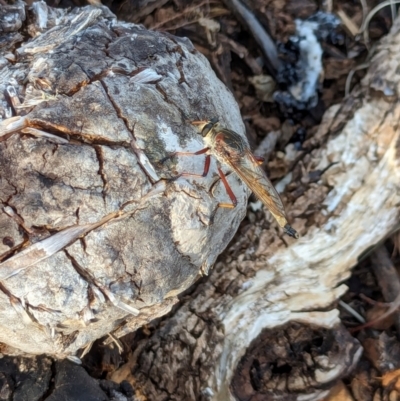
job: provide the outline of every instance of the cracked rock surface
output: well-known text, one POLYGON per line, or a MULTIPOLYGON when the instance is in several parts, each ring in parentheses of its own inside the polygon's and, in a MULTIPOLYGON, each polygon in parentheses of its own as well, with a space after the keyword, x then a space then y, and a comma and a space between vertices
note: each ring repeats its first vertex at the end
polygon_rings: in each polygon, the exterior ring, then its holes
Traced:
MULTIPOLYGON (((187 176, 171 180, 182 172, 203 173, 204 156, 178 156, 159 162, 176 151, 194 152, 203 148, 202 138, 190 121, 218 117, 225 126, 243 135, 244 129, 238 108, 231 94, 216 77, 205 58, 197 52, 188 40, 146 30, 140 26, 117 21, 108 9, 89 7, 69 12, 37 6, 27 17, 22 3, 10 6, 14 23, 0 25, 8 39, 0 49, 0 234, 0 341, 8 346, 6 353, 48 354, 60 358, 73 355, 96 339, 110 333, 121 336, 168 312, 177 300, 177 295, 188 287, 199 275, 207 272, 233 236, 244 215, 248 191, 236 177, 228 175, 228 180, 238 200, 238 206, 234 210, 218 208, 218 203, 228 201, 213 160, 207 178, 187 176)), ((6 6, 0 18, 9 21, 6 6)))

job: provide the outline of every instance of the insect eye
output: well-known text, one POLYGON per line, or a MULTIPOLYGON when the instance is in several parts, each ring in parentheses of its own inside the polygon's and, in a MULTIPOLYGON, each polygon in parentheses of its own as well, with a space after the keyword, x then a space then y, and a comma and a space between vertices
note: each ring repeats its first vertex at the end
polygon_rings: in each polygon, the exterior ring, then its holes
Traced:
POLYGON ((202 136, 205 137, 218 122, 218 118, 213 118, 204 126, 201 132, 202 136))

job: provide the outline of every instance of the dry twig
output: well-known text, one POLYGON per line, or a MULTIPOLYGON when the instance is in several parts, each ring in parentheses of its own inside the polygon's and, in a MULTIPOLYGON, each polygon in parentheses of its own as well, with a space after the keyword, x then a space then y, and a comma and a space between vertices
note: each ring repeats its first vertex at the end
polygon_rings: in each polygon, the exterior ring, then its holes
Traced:
MULTIPOLYGON (((371 256, 372 268, 382 292, 384 298, 386 302, 394 302, 400 293, 400 281, 396 270, 385 247, 383 245, 375 251, 371 256)), ((397 311, 393 311, 394 317, 394 322, 398 335, 400 335, 400 313, 397 311)))
POLYGON ((251 11, 246 8, 239 0, 223 0, 226 5, 237 17, 242 23, 251 33, 258 44, 263 54, 268 68, 271 74, 275 75, 280 63, 276 46, 272 39, 251 11))
MULTIPOLYGON (((181 12, 174 15, 170 18, 164 19, 158 23, 151 26, 149 28, 154 30, 159 29, 165 25, 171 22, 181 18, 193 12, 199 13, 201 7, 206 5, 208 6, 214 1, 210 0, 206 0, 202 2, 191 7, 186 8, 181 12)), ((190 24, 196 23, 203 15, 200 16, 191 21, 186 21, 185 23, 181 24, 174 25, 173 27, 163 28, 165 30, 174 30, 190 24)))
POLYGON ((337 9, 337 14, 341 20, 343 24, 347 29, 352 36, 354 37, 358 34, 359 30, 359 29, 350 17, 341 9, 339 9, 338 11, 337 9))
POLYGON ((354 332, 369 327, 381 321, 392 314, 394 314, 394 323, 398 335, 400 335, 400 314, 398 310, 400 306, 400 281, 396 270, 385 247, 382 245, 371 255, 372 269, 376 277, 384 298, 390 305, 389 309, 378 318, 366 323, 349 331, 354 332))
POLYGON ((360 30, 363 34, 365 44, 368 45, 369 41, 369 36, 368 27, 370 22, 376 13, 378 12, 385 7, 389 5, 392 6, 396 4, 400 3, 400 0, 387 0, 383 2, 382 2, 372 9, 365 19, 360 30))

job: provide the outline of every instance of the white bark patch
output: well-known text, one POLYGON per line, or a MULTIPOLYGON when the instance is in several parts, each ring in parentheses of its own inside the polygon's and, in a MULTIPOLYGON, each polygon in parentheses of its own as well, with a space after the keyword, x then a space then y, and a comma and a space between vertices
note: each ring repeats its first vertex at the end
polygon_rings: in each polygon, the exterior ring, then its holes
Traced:
MULTIPOLYGON (((400 197, 400 172, 398 154, 399 131, 393 129, 393 123, 400 120, 400 106, 398 101, 390 102, 379 97, 364 98, 356 110, 348 111, 351 115, 340 133, 336 132, 331 135, 326 147, 319 152, 320 161, 314 169, 324 169, 329 163, 336 162, 321 178, 320 185, 327 183, 333 187, 324 200, 326 221, 321 227, 311 227, 304 236, 286 248, 279 248, 265 263, 265 268, 258 271, 254 278, 242 285, 243 291, 219 312, 226 334, 218 364, 207 383, 213 392, 212 400, 234 400, 229 388, 230 381, 239 361, 252 341, 266 328, 276 328, 291 320, 327 328, 335 326, 338 322, 338 311, 315 312, 316 309, 329 308, 347 289, 342 283, 350 276, 352 267, 356 265, 360 254, 380 241, 398 225, 400 197)), ((330 369, 328 374, 316 371, 317 378, 323 383, 341 375, 343 366, 330 369)), ((374 83, 377 72, 376 68, 371 68, 371 75, 366 76, 360 96, 369 90, 368 86, 370 82, 374 83)), ((397 77, 389 71, 379 69, 379 82, 389 82, 397 77)), ((299 395, 297 399, 321 399, 321 394, 316 392, 311 396, 299 395)), ((398 45, 395 53, 393 49, 389 60, 395 60, 398 66, 398 45)), ((331 124, 328 119, 321 126, 319 136, 331 124)), ((397 24, 392 35, 398 37, 400 24, 397 24)), ((328 111, 327 115, 335 118, 336 106, 334 111, 328 111)), ((353 357, 353 363, 359 357, 360 351, 353 357)), ((399 43, 392 38, 390 43, 399 43)), ((379 52, 376 58, 379 65, 379 52)))

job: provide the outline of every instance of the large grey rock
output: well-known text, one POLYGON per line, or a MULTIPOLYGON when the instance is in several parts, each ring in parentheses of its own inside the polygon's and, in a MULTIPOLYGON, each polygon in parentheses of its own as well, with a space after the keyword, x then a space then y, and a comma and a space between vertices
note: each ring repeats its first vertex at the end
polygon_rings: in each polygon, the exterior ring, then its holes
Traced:
POLYGON ((205 156, 188 157, 182 156, 159 162, 174 151, 196 151, 203 148, 202 137, 189 120, 209 119, 217 116, 224 125, 242 135, 244 130, 237 104, 231 94, 217 78, 204 57, 196 51, 188 40, 146 30, 141 26, 120 22, 105 8, 88 7, 70 12, 51 10, 41 3, 33 8, 33 20, 23 22, 34 39, 28 40, 20 36, 1 49, 0 78, 0 114, 3 119, 0 128, 0 259, 0 341, 14 348, 15 353, 48 354, 58 357, 70 356, 96 339, 110 333, 120 336, 169 311, 180 293, 211 268, 217 257, 232 238, 245 212, 248 191, 237 177, 229 175, 228 180, 239 202, 235 210, 218 208, 218 203, 229 201, 212 160, 208 177, 186 177, 170 180, 182 171, 202 174, 205 156))

